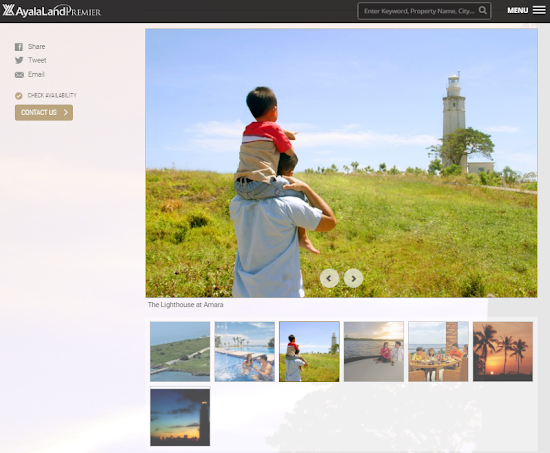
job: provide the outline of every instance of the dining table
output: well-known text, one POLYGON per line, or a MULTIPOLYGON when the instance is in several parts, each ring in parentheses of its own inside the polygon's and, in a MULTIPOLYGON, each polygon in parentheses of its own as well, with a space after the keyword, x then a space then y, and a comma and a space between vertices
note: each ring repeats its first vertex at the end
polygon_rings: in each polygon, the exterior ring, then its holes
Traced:
POLYGON ((424 369, 429 372, 435 369, 436 371, 436 381, 439 381, 439 374, 438 370, 441 368, 448 368, 453 367, 459 363, 459 361, 454 359, 445 359, 441 361, 422 361, 424 360, 417 361, 413 361, 411 358, 409 361, 409 371, 414 371, 414 369, 424 369))

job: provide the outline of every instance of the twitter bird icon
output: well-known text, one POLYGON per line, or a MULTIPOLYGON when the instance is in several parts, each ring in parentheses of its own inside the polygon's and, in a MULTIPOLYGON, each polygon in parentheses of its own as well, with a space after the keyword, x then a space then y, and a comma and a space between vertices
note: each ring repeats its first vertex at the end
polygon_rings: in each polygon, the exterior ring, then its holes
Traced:
POLYGON ((16 64, 20 64, 23 60, 23 57, 19 57, 17 58, 16 56, 15 60, 16 64))

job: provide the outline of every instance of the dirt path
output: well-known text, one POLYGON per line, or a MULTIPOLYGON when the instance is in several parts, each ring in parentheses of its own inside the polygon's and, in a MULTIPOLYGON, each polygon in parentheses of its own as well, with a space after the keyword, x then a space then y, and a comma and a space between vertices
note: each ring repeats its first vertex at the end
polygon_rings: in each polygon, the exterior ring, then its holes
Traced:
MULTIPOLYGON (((198 354, 210 349, 210 347, 207 347, 188 356, 190 358, 198 354)), ((176 359, 171 361, 165 362, 166 365, 172 365, 172 364, 180 361, 180 359, 176 359)))

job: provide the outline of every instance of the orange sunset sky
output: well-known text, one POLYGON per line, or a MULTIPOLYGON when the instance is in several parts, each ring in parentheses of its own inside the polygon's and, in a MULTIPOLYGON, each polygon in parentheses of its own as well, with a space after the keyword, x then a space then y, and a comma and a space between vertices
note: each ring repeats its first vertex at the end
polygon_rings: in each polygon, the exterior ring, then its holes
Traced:
MULTIPOLYGON (((520 358, 519 367, 519 373, 524 374, 532 374, 533 370, 533 322, 489 322, 474 322, 474 332, 483 331, 483 326, 488 324, 491 325, 496 332, 492 337, 501 342, 506 336, 512 337, 512 341, 516 341, 520 339, 527 344, 527 348, 523 353, 523 359, 520 358)), ((495 375, 503 373, 505 357, 504 348, 499 352, 488 353, 486 367, 486 373, 490 374, 492 371, 495 375)), ((510 357, 514 351, 507 351, 506 374, 510 372, 516 374, 518 370, 517 356, 510 357)), ((495 349, 499 349, 497 343, 494 343, 495 349)), ((477 353, 481 355, 481 349, 477 353)))

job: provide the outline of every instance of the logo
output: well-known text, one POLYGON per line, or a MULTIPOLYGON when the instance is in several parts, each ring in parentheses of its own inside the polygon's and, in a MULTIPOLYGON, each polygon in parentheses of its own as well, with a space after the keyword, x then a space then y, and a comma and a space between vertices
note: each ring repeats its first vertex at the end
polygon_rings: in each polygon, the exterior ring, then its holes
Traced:
POLYGON ((23 43, 15 43, 15 51, 22 51, 23 49, 23 43))
POLYGON ((3 11, 3 16, 13 16, 15 15, 13 10, 15 6, 15 4, 3 4, 4 12, 3 11))
POLYGON ((15 72, 15 78, 24 78, 24 72, 15 72))
POLYGON ((99 9, 88 9, 74 8, 67 4, 61 4, 47 10, 45 7, 40 7, 26 8, 18 7, 14 4, 3 4, 4 9, 3 16, 21 16, 25 18, 29 16, 50 16, 67 17, 74 16, 81 17, 88 16, 90 17, 101 16, 101 13, 99 9))
POLYGON ((23 58, 24 57, 22 57, 17 58, 16 56, 15 61, 16 62, 14 63, 19 64, 22 62, 23 58))

